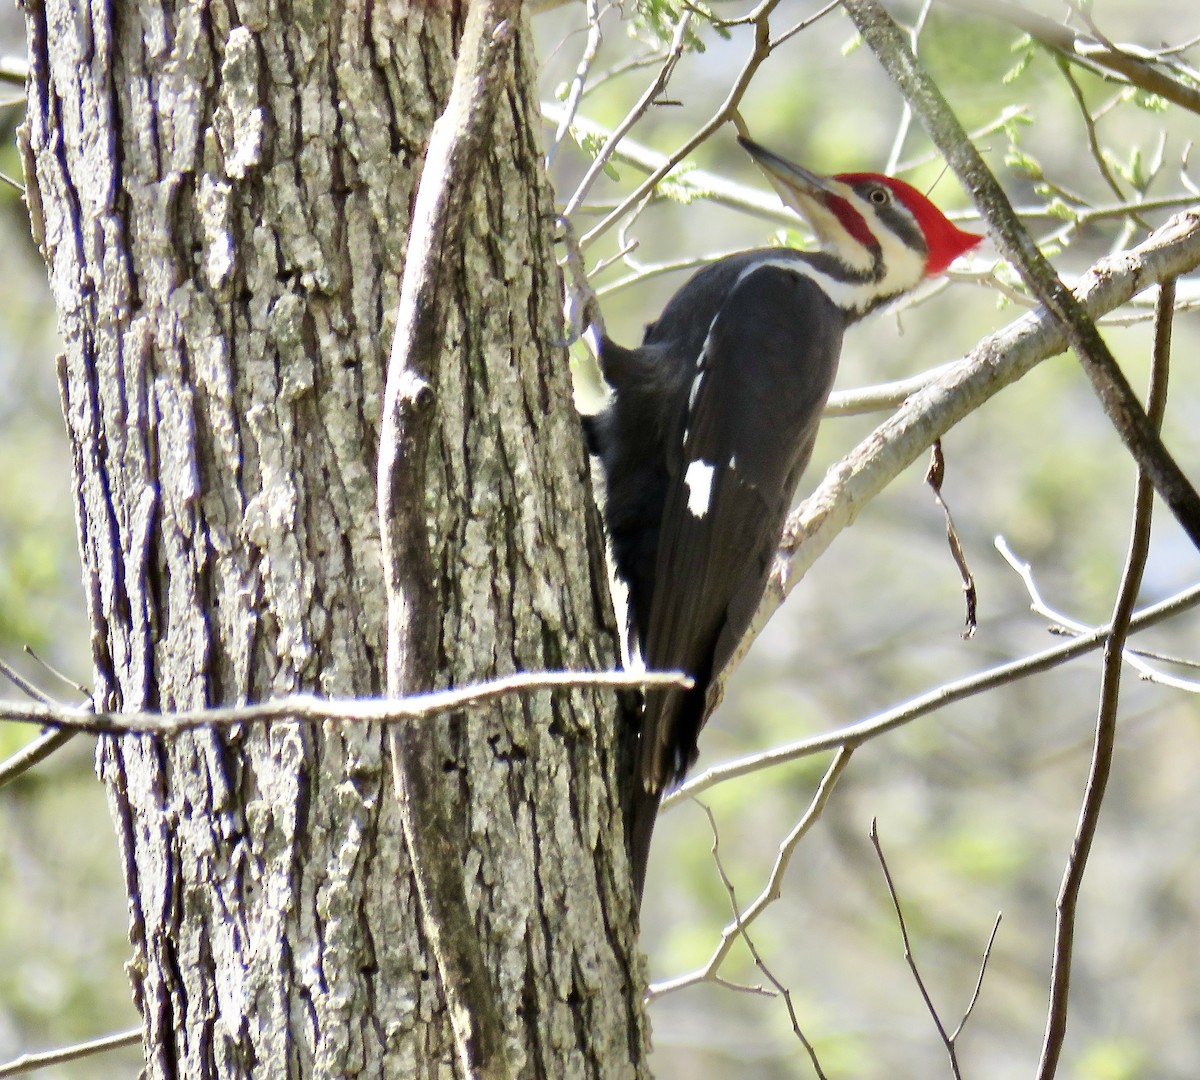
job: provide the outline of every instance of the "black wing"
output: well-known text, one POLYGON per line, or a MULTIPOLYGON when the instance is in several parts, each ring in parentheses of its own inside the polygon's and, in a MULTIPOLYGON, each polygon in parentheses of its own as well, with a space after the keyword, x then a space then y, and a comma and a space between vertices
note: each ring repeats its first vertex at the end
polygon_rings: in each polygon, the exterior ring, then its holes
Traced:
POLYGON ((766 266, 747 271, 734 285, 709 328, 686 409, 681 411, 668 458, 669 481, 662 515, 653 592, 643 654, 649 670, 687 670, 697 681, 691 692, 651 692, 647 695, 640 756, 642 784, 650 794, 680 780, 695 758, 698 733, 707 716, 707 686, 726 663, 749 624, 763 592, 795 486, 811 452, 821 412, 834 380, 845 321, 840 309, 807 277, 782 267, 766 266))

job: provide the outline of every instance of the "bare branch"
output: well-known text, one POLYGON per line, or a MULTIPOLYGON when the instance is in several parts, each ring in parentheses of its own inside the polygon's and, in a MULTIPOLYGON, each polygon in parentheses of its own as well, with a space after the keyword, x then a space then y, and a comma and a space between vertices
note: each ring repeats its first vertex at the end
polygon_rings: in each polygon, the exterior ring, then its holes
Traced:
POLYGON ((97 734, 168 735, 196 728, 270 722, 296 722, 317 723, 327 721, 396 724, 486 705, 505 695, 537 691, 585 688, 691 687, 691 677, 678 673, 632 672, 548 672, 515 674, 480 684, 399 697, 374 699, 328 699, 307 695, 294 695, 251 704, 163 713, 146 712, 98 713, 43 704, 31 705, 0 703, 0 722, 26 723, 97 734))
POLYGON ((1128 199, 1114 177, 1104 157, 1097 134, 1095 120, 1089 109, 1082 90, 1066 60, 1060 58, 1059 63, 1060 70, 1074 98, 1084 124, 1092 157, 1103 179, 1120 203, 1127 203, 1128 199))
POLYGON ((48 705, 58 704, 52 698, 33 683, 25 678, 4 660, 0 658, 0 675, 7 679, 23 693, 32 699, 48 705))
POLYGON ((964 1029, 978 1001, 992 951, 1002 919, 1002 912, 998 912, 982 956, 979 970, 974 990, 962 1017, 957 1027, 950 1037, 952 1044, 956 1041, 964 1029))
POLYGON ((882 870, 888 891, 896 916, 903 944, 904 956, 927 1010, 948 1053, 952 1072, 956 1080, 962 1080, 954 1044, 937 1012, 916 962, 899 898, 878 835, 877 820, 872 818, 869 836, 882 870))
MULTIPOLYGON (((1076 226, 1095 223, 1099 221, 1119 219, 1152 212, 1181 210, 1195 205, 1200 192, 1173 195, 1131 203, 1108 204, 1094 207, 1072 208, 1070 224, 1076 226)), ((1026 220, 1038 218, 1057 217, 1053 209, 1043 206, 1018 207, 1014 211, 1019 218, 1026 220)))
MULTIPOLYGON (((672 182, 693 195, 761 217, 785 227, 793 227, 802 223, 796 214, 782 205, 777 196, 737 183, 715 173, 697 167, 672 178, 672 182)), ((662 170, 664 176, 677 162, 635 140, 625 138, 612 150, 612 159, 628 164, 647 174, 652 174, 662 170)), ((577 116, 572 121, 572 128, 588 137, 609 139, 611 133, 609 129, 585 117, 577 116)), ((557 123, 565 116, 565 108, 558 103, 542 101, 541 107, 543 114, 549 121, 557 123)), ((608 213, 615 213, 617 208, 613 206, 608 213)))
MULTIPOLYGON (((691 12, 684 12, 677 23, 667 55, 656 76, 623 120, 618 124, 592 162, 563 211, 563 215, 569 218, 578 208, 624 136, 652 105, 666 86, 684 50, 687 32, 691 18, 691 12)), ((586 247, 589 241, 590 233, 581 240, 581 247, 586 247)), ((569 114, 564 110, 563 120, 569 122, 569 114)))
POLYGON ((669 172, 724 124, 734 116, 755 73, 771 52, 769 16, 781 0, 763 0, 745 20, 754 26, 754 44, 725 100, 712 116, 681 146, 668 158, 633 192, 624 199, 619 206, 580 239, 583 250, 610 229, 654 190, 669 172))
MULTIPOLYGON (((0 764, 0 789, 13 781, 49 757, 73 738, 77 732, 71 729, 62 728, 44 733, 0 764)), ((31 699, 51 708, 63 708, 58 702, 34 684, 22 676, 4 660, 0 659, 0 673, 31 699)), ((28 652, 54 674, 75 688, 74 684, 41 660, 27 647, 28 652)))
POLYGON ((947 1051, 952 1071, 957 1080, 961 1080, 961 1072, 957 1057, 956 1043, 972 1013, 979 998, 992 949, 1003 916, 998 913, 984 950, 977 979, 970 999, 959 1023, 953 1033, 948 1034, 933 1003, 916 963, 900 902, 878 835, 877 821, 873 818, 869 835, 881 867, 896 916, 902 939, 905 958, 929 1013, 947 1051))
POLYGON ((901 405, 909 398, 953 369, 954 364, 945 364, 905 379, 863 388, 831 393, 822 413, 824 417, 844 417, 892 410, 901 405))
MULTIPOLYGON (((1049 670, 1103 646, 1107 640, 1111 627, 1107 624, 1087 634, 1032 655, 941 686, 875 716, 821 735, 803 739, 710 768, 696 775, 662 801, 664 811, 719 784, 769 768, 842 747, 854 747, 949 705, 1014 681, 1049 670)), ((1200 585, 1196 585, 1142 611, 1131 620, 1130 631, 1147 628, 1200 604, 1200 585)))
MULTIPOLYGON (((1041 594, 1030 563, 1019 558, 1003 537, 996 537, 995 545, 1001 556, 1021 579, 1030 599, 1031 611, 1049 620, 1049 632, 1071 635, 1089 633, 1093 627, 1068 616, 1050 605, 1041 594)), ((1125 646, 1124 659, 1143 679, 1192 693, 1200 692, 1200 684, 1171 676, 1152 666, 1147 660, 1151 660, 1183 666, 1200 666, 1199 662, 1173 656, 1166 656, 1125 646)))
POLYGON ((1008 0, 941 0, 948 6, 1000 19, 1012 25, 1073 63, 1082 64, 1092 70, 1099 68, 1115 73, 1132 84, 1195 113, 1200 113, 1200 91, 1166 74, 1152 61, 1153 54, 1135 56, 1127 49, 1119 49, 1111 43, 1090 39, 1063 25, 1008 0))
POLYGON ((562 141, 568 132, 579 105, 590 72, 602 40, 602 34, 600 22, 599 0, 586 0, 588 31, 586 42, 569 89, 562 117, 558 123, 552 143, 545 160, 545 167, 548 172, 552 168, 562 141))
MULTIPOLYGON (((824 810, 838 781, 849 763, 853 748, 844 747, 839 749, 822 778, 808 808, 780 845, 776 860, 763 890, 753 902, 722 930, 720 941, 707 963, 698 971, 649 987, 646 1001, 714 978, 729 952, 736 937, 782 895, 783 878, 795 849, 824 810)), ((663 806, 679 801, 682 796, 682 789, 667 796, 663 806)))
POLYGON ((139 1027, 91 1041, 42 1053, 23 1055, 0 1066, 0 1078, 12 1077, 117 1049, 138 1044, 142 1038, 142 1029, 139 1027))
POLYGON ((771 41, 771 49, 777 48, 792 37, 808 28, 840 6, 841 0, 832 0, 812 15, 805 17, 771 41))
POLYGON ((41 656, 29 645, 25 644, 22 649, 28 656, 54 678, 76 693, 80 695, 84 701, 90 701, 92 697, 91 690, 79 681, 72 678, 51 664, 41 656))
MULTIPOLYGON (((910 130, 913 117, 911 105, 905 100, 902 106, 902 112, 884 170, 888 174, 896 172, 910 130)), ((909 34, 910 46, 914 55, 918 54, 920 37, 933 4, 933 0, 923 0, 917 19, 909 34)))
MULTIPOLYGON (((1135 486, 1133 522, 1127 557, 1114 606, 1110 635, 1105 645, 1099 706, 1091 764, 1080 815, 1057 902, 1057 914, 1050 985, 1050 1001, 1045 1035, 1037 1080, 1050 1080, 1056 1073, 1067 1028, 1073 945, 1079 898, 1088 858, 1096 834, 1115 749, 1123 653, 1149 550, 1154 489, 1145 473, 1139 469, 1135 486)), ((1174 298, 1173 282, 1165 282, 1160 289, 1152 371, 1146 411, 1154 427, 1161 427, 1167 392, 1174 298)))
POLYGON ((45 733, 32 741, 0 764, 0 788, 4 787, 49 757, 73 738, 78 732, 67 729, 60 729, 45 733))
POLYGON ((1012 262, 1034 295, 1062 325, 1067 339, 1081 362, 1111 423, 1192 541, 1200 549, 1200 497, 1165 447, 1088 313, 1058 277, 1014 214, 1003 190, 970 141, 934 83, 917 64, 907 46, 904 36, 877 0, 844 0, 843 5, 862 35, 922 121, 934 141, 979 206, 1002 253, 1012 262))
POLYGON ((708 806, 701 803, 701 807, 707 815, 713 838, 711 851, 717 870, 728 896, 738 932, 758 969, 782 997, 788 1012, 794 1034, 807 1053, 819 1080, 826 1080, 815 1050, 801 1029, 789 989, 778 979, 766 964, 747 930, 741 915, 735 888, 724 867, 719 853, 719 832, 714 815, 708 806))

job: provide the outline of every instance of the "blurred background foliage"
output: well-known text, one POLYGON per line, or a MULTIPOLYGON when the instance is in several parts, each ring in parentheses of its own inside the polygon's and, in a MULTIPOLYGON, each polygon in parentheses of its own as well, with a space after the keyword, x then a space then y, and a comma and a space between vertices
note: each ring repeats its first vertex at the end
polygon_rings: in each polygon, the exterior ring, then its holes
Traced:
MULTIPOLYGON (((964 1075, 999 1080, 1033 1075, 1042 1037, 1054 904, 1087 773, 1100 662, 1094 656, 945 709, 859 749, 821 819, 799 847, 779 902, 752 929, 757 948, 789 992, 830 1078, 917 1080, 952 1074, 903 957, 898 927, 867 829, 875 818, 923 974, 950 1029, 967 1006, 996 913, 1004 913, 978 1003, 958 1046, 964 1075)), ((855 721, 945 682, 1051 644, 1019 580, 992 547, 998 533, 1031 565, 1047 601, 1085 623, 1108 619, 1128 537, 1134 469, 1073 358, 1050 359, 949 433, 945 491, 980 591, 979 632, 964 641, 962 587, 945 543, 943 518, 914 466, 869 506, 815 566, 753 648, 701 742, 701 767, 855 721)), ((1200 708, 1196 696, 1142 682, 1126 671, 1115 772, 1084 891, 1064 1075, 1085 1080, 1191 1079, 1200 1073, 1200 794, 1200 708)), ((896 17, 923 24, 919 54, 979 146, 1067 279, 1168 219, 1169 208, 1072 223, 1077 211, 1119 203, 1093 154, 1078 98, 1092 111, 1105 166, 1126 199, 1191 201, 1185 159, 1200 118, 1075 68, 1069 80, 1054 57, 996 18, 895 2, 896 17)), ((134 1024, 126 976, 125 906, 117 853, 87 740, 80 739, 0 794, 0 1061, 134 1024)), ((53 309, 18 193, 0 183, 0 241, 7 287, 0 291, 0 626, 0 656, 65 700, 77 700, 23 652, 26 645, 84 683, 90 668, 73 526, 68 451, 58 412, 53 309)), ((904 104, 837 10, 783 43, 758 71, 739 110, 756 140, 821 172, 883 168, 894 153, 904 176, 973 228, 979 221, 915 124, 894 152, 904 104)), ((553 152, 552 182, 565 205, 597 148, 582 121, 612 130, 658 70, 634 59, 661 53, 682 9, 663 0, 609 4, 571 0, 534 17, 544 100, 560 112, 587 41, 589 7, 601 17, 598 50, 578 112, 580 135, 553 152)), ((623 234, 613 228, 586 251, 588 264, 613 260, 595 279, 611 336, 632 345, 687 274, 659 274, 604 292, 641 266, 707 257, 778 241, 781 225, 701 199, 656 198, 623 234)), ((779 1080, 813 1075, 781 1000, 707 983, 657 999, 652 1010, 658 1076, 779 1080)), ((712 861, 710 823, 699 806, 683 804, 660 823, 647 891, 643 937, 652 981, 673 978, 705 963, 730 915, 729 898, 712 861)), ((852 330, 843 353, 842 389, 904 377, 958 357, 1021 309, 966 271, 945 288, 852 330)), ((807 806, 828 760, 810 759, 714 788, 706 797, 720 829, 722 861, 743 905, 762 889, 780 842, 807 806)), ((718 0, 692 14, 690 44, 662 98, 633 126, 629 140, 668 155, 718 109, 752 44, 749 27, 714 28, 703 9, 730 20, 751 10, 749 1, 718 0)), ((1195 283, 1181 282, 1166 442, 1193 481, 1200 480, 1200 381, 1195 283)), ((1198 38, 1200 18, 1191 0, 1095 0, 1086 10, 1107 37, 1153 49, 1198 38)), ((1160 507, 1141 602, 1154 602, 1200 578, 1200 558, 1160 507)), ((1135 388, 1148 381, 1151 336, 1144 303, 1104 333, 1135 388)), ((686 162, 764 193, 767 189, 726 125, 686 162)), ((883 418, 828 419, 800 495, 883 418)), ((1197 658, 1200 616, 1190 613, 1136 639, 1139 645, 1197 658)), ((589 200, 608 211, 646 175, 616 157, 589 200)), ((134 1076, 138 1054, 124 1052, 41 1073, 61 1077, 134 1076)), ((20 176, 12 139, 21 108, 0 106, 0 173, 20 176)), ((820 10, 813 0, 782 0, 771 19, 775 36, 820 10)), ((741 944, 721 972, 736 983, 764 982, 741 944)), ((19 19, 0 12, 0 52, 21 55, 19 19)), ((16 751, 33 733, 0 726, 0 759, 16 751)), ((1070 5, 1030 2, 1050 18, 1070 18, 1070 5)), ((601 218, 584 207, 572 218, 581 235, 601 218)), ((992 268, 988 246, 970 269, 992 268)))

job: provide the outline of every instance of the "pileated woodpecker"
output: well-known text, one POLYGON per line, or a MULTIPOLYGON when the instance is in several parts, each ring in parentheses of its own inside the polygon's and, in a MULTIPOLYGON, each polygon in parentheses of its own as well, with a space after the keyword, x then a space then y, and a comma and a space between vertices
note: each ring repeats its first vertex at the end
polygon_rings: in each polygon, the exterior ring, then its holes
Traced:
POLYGON ((655 815, 664 789, 680 781, 696 757, 698 734, 709 713, 708 689, 736 648, 760 601, 796 485, 813 449, 819 418, 831 389, 846 327, 940 271, 983 238, 955 228, 925 196, 902 180, 866 172, 820 177, 743 137, 739 139, 787 205, 807 218, 820 244, 820 250, 758 249, 720 259, 697 272, 673 297, 637 349, 626 349, 601 337, 599 365, 614 393, 607 409, 586 421, 590 448, 600 457, 607 483, 605 514, 617 571, 628 587, 630 632, 649 670, 684 670, 696 680, 693 690, 647 692, 644 706, 637 781, 628 823, 633 882, 641 895, 655 815))

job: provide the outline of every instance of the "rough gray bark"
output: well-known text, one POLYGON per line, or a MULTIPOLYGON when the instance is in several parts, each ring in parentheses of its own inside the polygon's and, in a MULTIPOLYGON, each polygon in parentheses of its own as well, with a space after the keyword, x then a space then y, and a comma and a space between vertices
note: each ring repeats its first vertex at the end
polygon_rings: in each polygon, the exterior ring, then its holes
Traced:
MULTIPOLYGON (((97 704, 110 709, 170 708, 246 702, 289 691, 377 695, 383 687, 384 605, 374 481, 382 376, 411 203, 428 131, 448 93, 461 20, 456 5, 427 2, 90 4, 26 0, 31 77, 24 145, 31 212, 61 316, 63 405, 74 450, 79 531, 93 636, 97 704)), ((145 1020, 148 1076, 454 1076, 458 1071, 443 994, 422 933, 381 731, 332 722, 103 740, 98 755, 122 849, 130 899, 134 995, 145 1020)), ((520 33, 486 165, 471 181, 469 223, 445 309, 424 511, 441 609, 435 685, 460 684, 516 670, 612 667, 616 636, 564 356, 546 345, 557 329, 550 198, 540 171, 528 39, 520 33)), ((610 692, 512 697, 499 707, 428 725, 455 831, 446 848, 464 852, 463 885, 501 1012, 508 1070, 516 1077, 633 1077, 645 1074, 641 987, 618 792, 619 708, 610 692)))

